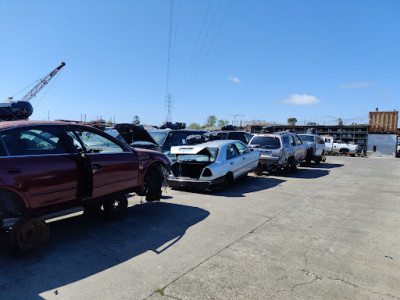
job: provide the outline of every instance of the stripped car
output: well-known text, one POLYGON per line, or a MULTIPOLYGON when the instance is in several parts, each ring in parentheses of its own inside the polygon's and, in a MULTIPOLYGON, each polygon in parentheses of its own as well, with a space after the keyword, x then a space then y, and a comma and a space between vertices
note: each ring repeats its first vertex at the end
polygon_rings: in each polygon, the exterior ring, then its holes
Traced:
POLYGON ((86 214, 101 213, 108 219, 117 218, 126 211, 128 203, 126 193, 136 192, 138 195, 145 196, 147 201, 159 200, 161 196, 161 188, 165 171, 170 169, 170 161, 164 154, 146 149, 133 149, 99 129, 83 125, 58 122, 21 121, 0 122, 0 228, 9 234, 11 246, 20 250, 36 249, 45 243, 49 235, 49 229, 45 220, 70 213, 71 208, 83 207, 86 214))
POLYGON ((269 172, 283 170, 289 173, 295 172, 297 170, 297 166, 305 160, 307 152, 308 146, 304 144, 296 134, 288 132, 273 132, 275 133, 257 134, 254 135, 249 144, 250 147, 259 149, 261 154, 258 166, 255 172, 257 175, 261 175, 265 171, 269 172))
POLYGON ((317 164, 321 162, 326 160, 325 155, 325 144, 323 140, 319 135, 313 134, 298 134, 298 136, 302 139, 303 143, 309 145, 309 149, 306 156, 306 164, 310 164, 312 159, 317 164))
POLYGON ((253 172, 257 167, 260 154, 258 150, 251 150, 247 145, 240 141, 224 140, 217 140, 198 145, 173 147, 171 149, 171 153, 176 155, 176 162, 172 165, 169 176, 167 180, 168 184, 171 188, 177 188, 194 189, 210 191, 219 188, 225 188, 239 178, 245 176, 250 172, 253 172))

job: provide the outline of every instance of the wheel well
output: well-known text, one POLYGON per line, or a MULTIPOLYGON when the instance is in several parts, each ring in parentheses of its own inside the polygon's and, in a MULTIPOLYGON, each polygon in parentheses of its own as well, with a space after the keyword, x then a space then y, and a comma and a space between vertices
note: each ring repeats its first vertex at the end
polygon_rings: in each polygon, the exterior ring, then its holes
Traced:
POLYGON ((0 220, 1 218, 10 217, 22 217, 25 213, 26 207, 25 203, 21 197, 17 194, 9 190, 4 189, 0 189, 0 220))
POLYGON ((233 178, 233 173, 231 172, 229 172, 225 175, 229 183, 233 183, 234 177, 233 178))
POLYGON ((345 148, 342 148, 338 151, 344 153, 350 152, 349 151, 349 149, 345 148))

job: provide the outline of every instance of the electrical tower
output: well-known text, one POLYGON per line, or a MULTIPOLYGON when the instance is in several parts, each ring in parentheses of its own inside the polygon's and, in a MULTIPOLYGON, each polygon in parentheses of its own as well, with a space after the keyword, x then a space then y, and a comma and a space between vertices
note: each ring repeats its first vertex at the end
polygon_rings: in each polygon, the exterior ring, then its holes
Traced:
POLYGON ((169 93, 168 93, 165 99, 165 104, 166 114, 166 122, 171 122, 172 118, 172 114, 173 100, 174 99, 172 95, 169 93))

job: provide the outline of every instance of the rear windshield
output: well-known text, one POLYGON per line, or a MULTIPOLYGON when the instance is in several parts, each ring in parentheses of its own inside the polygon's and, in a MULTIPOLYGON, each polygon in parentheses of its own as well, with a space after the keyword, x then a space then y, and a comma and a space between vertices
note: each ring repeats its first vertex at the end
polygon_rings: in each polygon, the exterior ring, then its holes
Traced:
POLYGON ((164 132, 160 131, 150 131, 148 132, 154 140, 158 145, 163 145, 167 137, 169 132, 168 131, 164 132))
POLYGON ((253 137, 253 138, 250 143, 250 145, 258 145, 262 148, 280 148, 281 146, 280 140, 278 137, 266 136, 261 136, 257 137, 253 137))
POLYGON ((306 135, 299 135, 302 141, 310 142, 314 142, 314 136, 306 135))
POLYGON ((213 162, 216 160, 218 153, 218 148, 206 148, 196 154, 185 154, 177 155, 177 162, 213 162))

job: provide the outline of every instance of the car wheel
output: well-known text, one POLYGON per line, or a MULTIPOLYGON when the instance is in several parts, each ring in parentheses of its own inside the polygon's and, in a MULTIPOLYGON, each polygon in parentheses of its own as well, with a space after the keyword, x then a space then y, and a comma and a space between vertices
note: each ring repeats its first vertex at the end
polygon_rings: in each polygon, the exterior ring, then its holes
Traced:
POLYGON ((114 220, 119 218, 126 212, 128 205, 128 201, 125 195, 116 195, 112 197, 105 200, 103 204, 103 207, 106 219, 110 220, 114 220))
POLYGON ((293 173, 297 171, 297 167, 295 163, 293 158, 289 158, 289 159, 284 169, 287 174, 293 173))
POLYGON ((312 156, 312 150, 308 150, 306 154, 305 163, 306 166, 309 166, 311 164, 312 156))
POLYGON ((316 163, 314 164, 319 164, 321 162, 321 158, 319 157, 317 158, 316 158, 314 162, 316 163))
POLYGON ((148 168, 148 169, 145 176, 145 189, 146 201, 150 202, 153 201, 157 201, 161 199, 162 192, 161 187, 162 189, 162 184, 163 178, 161 173, 157 167, 153 165, 148 168))
POLYGON ((222 187, 224 190, 228 188, 233 182, 233 178, 231 174, 229 173, 225 175, 224 178, 223 185, 222 187))
POLYGON ((263 173, 263 168, 262 164, 259 163, 257 166, 257 167, 254 172, 257 176, 261 176, 263 173))
POLYGON ((89 216, 96 216, 100 214, 101 212, 101 208, 102 204, 101 203, 99 204, 84 205, 83 207, 83 211, 84 215, 89 216))
POLYGON ((16 223, 12 228, 9 238, 10 244, 14 249, 23 251, 34 250, 40 248, 48 240, 49 236, 49 227, 44 220, 37 218, 26 220, 21 220, 16 223))

